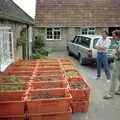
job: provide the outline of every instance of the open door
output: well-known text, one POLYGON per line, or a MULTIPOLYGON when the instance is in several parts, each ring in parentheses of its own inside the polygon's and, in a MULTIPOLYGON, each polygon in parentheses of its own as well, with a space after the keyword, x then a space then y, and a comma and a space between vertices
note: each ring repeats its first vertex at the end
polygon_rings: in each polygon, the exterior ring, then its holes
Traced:
POLYGON ((11 29, 7 27, 0 27, 0 72, 3 72, 10 64, 14 62, 14 54, 13 39, 13 32, 11 32, 11 29))
POLYGON ((109 36, 112 36, 112 33, 113 31, 118 29, 119 31, 120 29, 120 27, 111 27, 107 30, 109 30, 109 36))

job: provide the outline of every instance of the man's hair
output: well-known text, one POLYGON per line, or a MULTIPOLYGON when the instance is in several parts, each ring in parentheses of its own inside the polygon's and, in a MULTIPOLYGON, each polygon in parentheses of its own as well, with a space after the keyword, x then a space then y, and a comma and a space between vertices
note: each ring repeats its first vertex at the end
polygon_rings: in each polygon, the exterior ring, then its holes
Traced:
POLYGON ((106 33, 104 34, 108 35, 108 32, 104 30, 102 31, 100 32, 102 33, 106 33))
POLYGON ((119 38, 120 38, 120 30, 115 30, 111 33, 114 34, 119 38))

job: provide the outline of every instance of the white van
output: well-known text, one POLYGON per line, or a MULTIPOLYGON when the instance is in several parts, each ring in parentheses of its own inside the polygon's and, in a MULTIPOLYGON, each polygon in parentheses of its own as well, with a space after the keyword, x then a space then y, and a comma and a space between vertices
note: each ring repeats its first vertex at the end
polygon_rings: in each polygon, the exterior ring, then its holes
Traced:
MULTIPOLYGON (((96 35, 77 35, 72 41, 68 42, 67 46, 67 50, 69 55, 74 54, 79 60, 80 64, 96 64, 97 48, 96 50, 95 46, 97 42, 101 37, 102 36, 96 35)), ((113 62, 113 60, 112 49, 109 49, 107 53, 108 55, 108 61, 109 63, 113 62)), ((113 38, 109 37, 107 38, 111 39, 113 38)))

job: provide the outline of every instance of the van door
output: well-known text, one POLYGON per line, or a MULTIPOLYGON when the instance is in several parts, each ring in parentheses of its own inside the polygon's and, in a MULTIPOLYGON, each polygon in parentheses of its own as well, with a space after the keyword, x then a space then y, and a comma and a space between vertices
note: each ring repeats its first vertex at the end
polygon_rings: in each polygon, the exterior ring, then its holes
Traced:
POLYGON ((79 40, 80 40, 78 48, 78 52, 80 53, 82 58, 87 58, 88 56, 88 51, 90 48, 90 46, 91 38, 86 37, 82 36, 81 37, 79 40))
POLYGON ((73 41, 69 44, 69 48, 70 52, 71 52, 75 55, 77 55, 76 52, 77 52, 77 48, 76 41, 78 40, 78 36, 76 36, 73 41))
POLYGON ((95 58, 96 58, 97 54, 97 49, 95 47, 96 44, 100 38, 95 38, 93 39, 92 48, 93 48, 92 51, 92 57, 95 58))

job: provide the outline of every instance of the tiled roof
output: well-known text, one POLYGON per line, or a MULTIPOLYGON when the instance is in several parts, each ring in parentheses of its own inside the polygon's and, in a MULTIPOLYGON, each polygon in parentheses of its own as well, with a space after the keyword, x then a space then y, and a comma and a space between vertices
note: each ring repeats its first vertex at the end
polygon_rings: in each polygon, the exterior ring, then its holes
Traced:
POLYGON ((32 18, 27 14, 18 6, 12 1, 14 0, 0 0, 0 19, 4 19, 12 21, 14 21, 27 24, 33 24, 34 22, 32 18))
POLYGON ((87 26, 106 27, 120 26, 120 0, 37 0, 36 9, 36 26, 39 27, 51 27, 57 26, 66 27, 72 27, 87 26))

